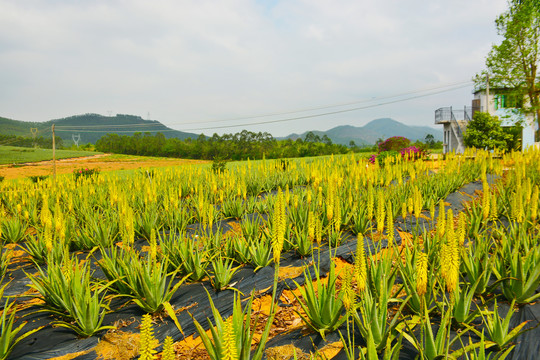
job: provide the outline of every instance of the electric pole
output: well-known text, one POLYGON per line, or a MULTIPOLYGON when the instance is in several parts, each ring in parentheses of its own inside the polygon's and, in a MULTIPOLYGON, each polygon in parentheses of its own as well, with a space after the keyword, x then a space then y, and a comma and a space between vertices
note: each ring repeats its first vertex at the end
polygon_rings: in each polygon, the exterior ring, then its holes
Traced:
POLYGON ((55 124, 52 124, 52 142, 53 160, 53 179, 55 183, 56 177, 56 167, 55 148, 55 124))

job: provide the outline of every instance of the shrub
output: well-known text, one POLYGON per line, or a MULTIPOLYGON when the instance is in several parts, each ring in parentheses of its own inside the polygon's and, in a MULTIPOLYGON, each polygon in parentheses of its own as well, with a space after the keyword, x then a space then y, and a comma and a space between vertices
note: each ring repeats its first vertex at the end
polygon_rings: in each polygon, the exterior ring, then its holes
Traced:
POLYGON ((37 181, 42 181, 46 179, 49 176, 45 175, 38 175, 34 176, 29 176, 30 180, 35 183, 39 182, 37 181))
POLYGON ((394 151, 398 152, 402 149, 409 147, 411 142, 410 140, 404 137, 400 136, 395 136, 389 138, 382 142, 378 144, 379 153, 385 152, 388 151, 394 151))
POLYGON ((96 168, 92 169, 86 168, 82 168, 78 169, 73 170, 73 174, 75 178, 75 180, 77 180, 81 177, 90 177, 94 175, 98 175, 100 171, 100 170, 96 168))
POLYGON ((215 173, 222 173, 226 170, 227 160, 218 156, 215 156, 212 163, 212 171, 215 173))

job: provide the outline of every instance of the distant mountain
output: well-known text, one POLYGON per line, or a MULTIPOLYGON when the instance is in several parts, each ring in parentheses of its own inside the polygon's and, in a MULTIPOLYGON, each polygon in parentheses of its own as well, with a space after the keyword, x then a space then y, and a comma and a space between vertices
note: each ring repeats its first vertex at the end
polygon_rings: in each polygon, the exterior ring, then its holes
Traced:
MULTIPOLYGON (((349 145, 350 141, 354 141, 358 145, 371 145, 376 143, 378 139, 385 139, 394 136, 402 136, 414 141, 419 140, 424 141, 427 134, 432 134, 436 141, 443 141, 443 133, 442 129, 438 129, 426 126, 409 126, 389 118, 376 119, 361 127, 357 127, 348 125, 340 126, 335 127, 326 131, 312 131, 314 135, 321 137, 326 135, 335 143, 349 145)), ((304 139, 308 131, 301 134, 291 134, 284 138, 294 140, 300 138, 304 139)))
POLYGON ((50 136, 52 124, 55 124, 55 134, 69 143, 72 141, 72 135, 80 135, 81 143, 94 143, 105 134, 110 133, 116 133, 120 135, 132 135, 137 132, 155 134, 159 132, 163 133, 166 138, 172 138, 185 139, 190 138, 195 139, 200 135, 174 130, 169 128, 158 121, 144 120, 139 116, 119 114, 115 116, 105 116, 97 114, 83 114, 49 121, 40 123, 32 122, 26 122, 8 119, 0 117, 0 128, 3 135, 31 136, 31 128, 37 128, 37 136, 50 136))

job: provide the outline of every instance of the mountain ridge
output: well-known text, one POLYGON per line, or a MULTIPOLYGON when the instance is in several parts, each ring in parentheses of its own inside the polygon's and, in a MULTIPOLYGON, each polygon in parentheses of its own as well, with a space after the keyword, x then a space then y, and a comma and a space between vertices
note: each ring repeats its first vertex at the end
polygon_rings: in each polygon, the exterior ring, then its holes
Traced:
MULTIPOLYGON (((354 141, 358 145, 373 145, 380 139, 385 139, 394 136, 403 136, 413 141, 419 140, 424 142, 426 134, 433 134, 435 141, 443 141, 443 131, 438 129, 426 126, 410 126, 390 118, 379 118, 373 120, 362 126, 344 125, 337 126, 326 131, 312 130, 311 132, 321 138, 325 135, 329 137, 334 143, 349 145, 350 141, 354 141)), ((301 134, 293 133, 281 138, 295 140, 299 138, 305 139, 306 135, 311 131, 307 131, 301 134)))
MULTIPOLYGON (((0 127, 2 135, 13 135, 31 137, 31 128, 37 129, 37 136, 51 136, 51 126, 55 124, 55 133, 68 143, 72 142, 72 135, 81 135, 81 143, 95 143, 99 138, 108 133, 115 133, 119 135, 132 135, 137 132, 143 133, 149 132, 153 135, 160 131, 166 138, 177 138, 183 140, 190 138, 195 139, 201 135, 172 129, 156 120, 145 120, 140 116, 121 114, 113 116, 107 116, 91 113, 50 120, 45 122, 28 122, 0 117, 0 127)), ((397 135, 406 137, 413 141, 419 140, 424 141, 426 134, 432 134, 436 141, 442 140, 443 136, 442 130, 437 129, 426 126, 409 126, 390 118, 375 119, 360 127, 351 125, 340 125, 325 131, 313 130, 299 134, 293 133, 283 137, 276 137, 276 139, 288 139, 295 140, 299 138, 305 139, 306 135, 310 132, 322 139, 326 135, 333 143, 349 145, 352 140, 359 146, 376 144, 377 140, 397 135)))

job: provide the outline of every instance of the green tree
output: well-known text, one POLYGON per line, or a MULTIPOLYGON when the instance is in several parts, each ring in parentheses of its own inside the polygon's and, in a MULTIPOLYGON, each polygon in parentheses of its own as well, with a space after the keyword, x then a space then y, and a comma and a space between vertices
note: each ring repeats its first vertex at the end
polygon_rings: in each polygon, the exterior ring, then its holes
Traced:
POLYGON ((491 116, 490 114, 483 112, 476 112, 472 120, 468 124, 467 129, 464 135, 464 139, 465 145, 469 147, 493 149, 508 150, 508 144, 513 139, 511 135, 505 132, 501 126, 501 122, 497 116, 491 116))
POLYGON ((435 140, 433 135, 431 134, 427 134, 425 138, 425 143, 429 148, 433 148, 435 145, 435 140))
MULTIPOLYGON (((538 74, 540 38, 540 0, 510 0, 508 10, 499 16, 496 21, 497 32, 505 39, 500 44, 493 46, 486 60, 486 69, 474 79, 478 87, 483 85, 488 74, 491 86, 512 89, 519 98, 528 99, 529 105, 522 110, 527 113, 534 113, 538 125, 540 125, 540 81, 538 74)), ((537 139, 539 134, 537 131, 537 139)))

